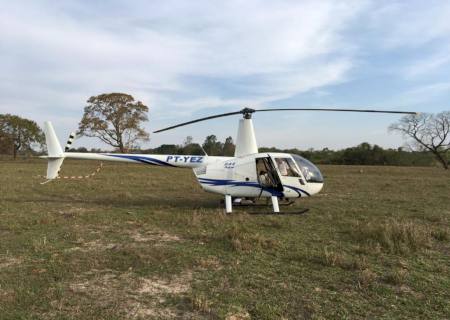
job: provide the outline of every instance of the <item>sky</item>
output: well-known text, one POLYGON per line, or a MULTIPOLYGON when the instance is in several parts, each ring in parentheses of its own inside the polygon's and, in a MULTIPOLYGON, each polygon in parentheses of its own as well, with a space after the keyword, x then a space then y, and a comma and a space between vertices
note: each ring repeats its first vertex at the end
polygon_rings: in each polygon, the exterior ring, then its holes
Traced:
MULTIPOLYGON (((0 0, 0 113, 11 113, 34 120, 41 125, 47 120, 51 120, 63 144, 71 131, 76 130, 88 98, 102 93, 119 92, 129 93, 149 107, 149 121, 143 125, 149 131, 200 117, 239 110, 245 107, 257 108, 298 107, 372 108, 403 111, 438 112, 450 109, 450 1, 371 1, 229 0, 225 1, 205 0, 133 0, 88 1, 76 0, 46 1, 0 0)), ((388 132, 387 126, 399 119, 399 115, 302 112, 256 113, 253 118, 258 145, 302 149, 343 148, 367 142, 385 147, 397 147, 403 144, 402 137, 388 132)), ((142 147, 155 147, 161 144, 180 144, 188 134, 201 143, 208 134, 216 134, 221 141, 228 136, 235 138, 239 116, 204 122, 157 134, 151 134, 151 140, 142 147)), ((94 138, 80 138, 73 146, 102 147, 101 143, 94 138)))

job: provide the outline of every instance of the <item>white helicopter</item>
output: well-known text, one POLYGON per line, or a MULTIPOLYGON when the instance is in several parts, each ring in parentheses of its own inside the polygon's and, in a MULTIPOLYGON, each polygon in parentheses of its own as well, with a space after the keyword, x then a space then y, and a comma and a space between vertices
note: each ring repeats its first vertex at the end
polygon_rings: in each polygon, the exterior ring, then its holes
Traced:
POLYGON ((259 153, 256 141, 252 120, 252 114, 256 112, 289 111, 316 111, 384 113, 399 114, 417 114, 414 112, 375 110, 347 109, 301 108, 255 109, 245 108, 239 111, 215 115, 186 122, 155 131, 156 133, 202 121, 239 114, 244 116, 239 123, 234 157, 186 155, 165 155, 98 153, 86 153, 64 152, 58 140, 51 123, 47 121, 44 126, 48 155, 43 157, 48 159, 47 180, 57 179, 64 158, 109 161, 114 161, 172 167, 192 168, 197 179, 203 189, 209 192, 217 193, 225 196, 225 207, 227 214, 232 212, 233 199, 250 198, 248 199, 271 198, 274 213, 279 212, 279 199, 286 199, 308 197, 319 193, 323 186, 324 180, 320 170, 312 163, 306 159, 295 154, 279 153, 259 153))

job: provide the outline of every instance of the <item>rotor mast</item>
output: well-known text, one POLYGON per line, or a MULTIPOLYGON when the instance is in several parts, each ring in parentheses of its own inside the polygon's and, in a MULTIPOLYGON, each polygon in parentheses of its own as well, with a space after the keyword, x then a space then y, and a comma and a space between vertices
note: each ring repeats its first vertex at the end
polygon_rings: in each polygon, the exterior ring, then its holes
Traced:
POLYGON ((239 120, 238 132, 237 134, 235 152, 234 156, 239 157, 251 154, 258 153, 258 149, 253 125, 252 120, 252 114, 256 111, 253 109, 245 108, 242 110, 243 118, 239 120))

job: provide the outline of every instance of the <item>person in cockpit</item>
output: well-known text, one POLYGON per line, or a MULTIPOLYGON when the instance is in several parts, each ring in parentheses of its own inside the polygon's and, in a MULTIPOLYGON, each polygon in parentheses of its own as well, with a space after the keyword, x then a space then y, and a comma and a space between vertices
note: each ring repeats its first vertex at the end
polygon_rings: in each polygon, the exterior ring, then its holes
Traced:
POLYGON ((262 170, 259 173, 259 180, 261 185, 264 186, 270 186, 270 180, 267 172, 262 170))
POLYGON ((289 168, 288 165, 285 160, 280 158, 276 158, 276 161, 278 169, 279 170, 281 175, 284 176, 288 176, 288 172, 289 168))

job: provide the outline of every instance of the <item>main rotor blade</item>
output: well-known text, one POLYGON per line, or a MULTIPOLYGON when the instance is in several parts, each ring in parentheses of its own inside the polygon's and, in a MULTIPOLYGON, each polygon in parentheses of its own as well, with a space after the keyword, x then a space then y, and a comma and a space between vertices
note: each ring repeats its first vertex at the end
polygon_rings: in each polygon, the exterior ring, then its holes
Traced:
POLYGON ((251 114, 255 112, 285 111, 317 111, 340 112, 356 112, 377 113, 400 114, 419 114, 416 112, 403 111, 381 110, 353 109, 323 108, 282 108, 260 109, 255 109, 245 108, 241 110, 234 112, 220 114, 197 119, 179 124, 154 131, 154 133, 157 133, 169 130, 183 126, 199 122, 233 115, 242 114, 246 117, 251 118, 251 114))
POLYGON ((270 109, 255 109, 255 112, 279 111, 320 111, 341 112, 357 112, 378 113, 400 114, 419 114, 416 112, 402 111, 382 110, 378 110, 356 109, 346 109, 324 108, 272 108, 270 109))
POLYGON ((240 114, 243 112, 241 111, 236 111, 238 112, 233 112, 215 115, 202 118, 182 123, 172 126, 155 131, 152 133, 157 133, 165 131, 179 127, 187 125, 198 122, 204 121, 221 117, 231 116, 232 115, 240 114))

